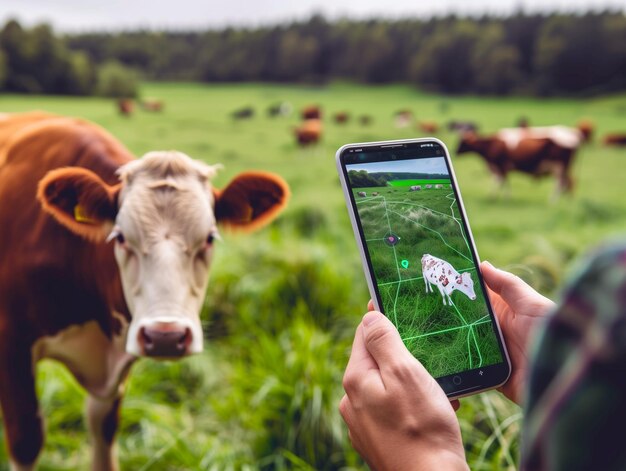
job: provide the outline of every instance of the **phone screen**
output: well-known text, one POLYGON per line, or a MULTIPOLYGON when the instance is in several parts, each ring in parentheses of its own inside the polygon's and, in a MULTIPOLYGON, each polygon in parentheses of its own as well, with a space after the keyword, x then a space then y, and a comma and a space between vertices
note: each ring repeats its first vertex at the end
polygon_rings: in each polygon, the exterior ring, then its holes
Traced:
POLYGON ((344 148, 340 155, 341 169, 345 181, 378 305, 381 310, 396 326, 407 348, 439 382, 448 395, 458 395, 477 389, 485 389, 501 383, 508 377, 509 366, 500 333, 495 321, 479 271, 477 258, 446 149, 439 141, 431 140, 392 145, 360 145, 344 148))

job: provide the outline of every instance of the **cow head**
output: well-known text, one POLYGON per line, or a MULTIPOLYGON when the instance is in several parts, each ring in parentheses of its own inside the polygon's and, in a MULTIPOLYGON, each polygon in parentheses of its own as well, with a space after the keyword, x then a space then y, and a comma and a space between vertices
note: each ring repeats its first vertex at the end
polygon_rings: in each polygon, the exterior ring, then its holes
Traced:
POLYGON ((474 144, 476 143, 477 137, 476 133, 471 131, 467 131, 462 133, 456 153, 458 155, 474 151, 474 144))
POLYGON ((471 300, 476 300, 476 295, 474 289, 474 285, 473 281, 469 272, 465 272, 460 275, 456 277, 455 283, 456 283, 454 288, 460 291, 466 295, 471 300))
POLYGON ((40 182, 38 196, 44 208, 71 231, 95 243, 113 243, 125 298, 132 317, 127 333, 127 353, 163 358, 172 358, 202 351, 203 339, 199 315, 208 282, 208 272, 214 249, 214 241, 220 238, 218 226, 244 230, 253 230, 271 221, 286 204, 289 194, 287 184, 280 178, 271 174, 250 172, 238 175, 222 192, 213 188, 210 182, 218 166, 209 166, 177 152, 152 152, 121 167, 118 171, 120 183, 114 186, 107 185, 94 172, 81 168, 67 168, 51 171, 40 182))

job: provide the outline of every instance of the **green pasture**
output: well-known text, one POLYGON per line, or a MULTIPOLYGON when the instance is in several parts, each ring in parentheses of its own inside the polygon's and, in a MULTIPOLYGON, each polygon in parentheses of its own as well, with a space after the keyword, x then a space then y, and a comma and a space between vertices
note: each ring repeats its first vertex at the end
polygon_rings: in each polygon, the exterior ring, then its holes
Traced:
MULTIPOLYGON (((40 109, 87 118, 104 126, 138 156, 150 150, 177 149, 197 159, 225 165, 213 183, 222 188, 236 173, 253 168, 280 173, 291 185, 292 197, 288 210, 272 225, 254 234, 225 234, 216 250, 203 317, 206 335, 204 354, 172 364, 142 359, 133 367, 123 405, 117 448, 123 470, 233 470, 282 469, 359 470, 367 468, 352 450, 337 407, 342 394, 341 380, 356 325, 366 309, 368 293, 335 167, 334 151, 344 143, 423 136, 416 128, 395 129, 393 112, 410 107, 418 118, 443 124, 451 119, 476 121, 486 133, 511 125, 522 115, 534 125, 574 124, 580 119, 590 119, 596 124, 596 139, 579 151, 574 164, 575 191, 572 195, 550 202, 554 181, 511 175, 509 196, 497 193, 484 163, 475 155, 456 156, 457 137, 443 128, 436 136, 448 144, 480 257, 521 276, 547 296, 557 296, 558 288, 578 257, 603 240, 622 234, 626 228, 626 149, 603 148, 598 137, 608 132, 626 131, 626 95, 584 100, 439 96, 423 94, 407 86, 361 86, 339 83, 324 87, 241 84, 216 85, 151 83, 142 85, 141 95, 164 100, 163 113, 136 111, 132 117, 120 117, 113 102, 102 98, 0 95, 0 113, 40 109), (268 118, 265 107, 279 101, 289 101, 296 111, 308 104, 321 104, 325 115, 323 139, 319 145, 303 149, 296 146, 292 133, 299 117, 268 118), (342 126, 327 118, 337 111, 371 115, 374 123, 364 128, 354 119, 342 126), (228 113, 245 106, 254 106, 258 114, 250 120, 234 122, 228 113)), ((38 388, 48 433, 39 469, 53 471, 88 469, 90 451, 82 417, 84 393, 63 367, 45 361, 38 366, 38 388)), ((465 399, 458 413, 472 470, 515 469, 522 412, 496 392, 465 399)), ((0 447, 0 471, 8 470, 6 451, 0 447)))

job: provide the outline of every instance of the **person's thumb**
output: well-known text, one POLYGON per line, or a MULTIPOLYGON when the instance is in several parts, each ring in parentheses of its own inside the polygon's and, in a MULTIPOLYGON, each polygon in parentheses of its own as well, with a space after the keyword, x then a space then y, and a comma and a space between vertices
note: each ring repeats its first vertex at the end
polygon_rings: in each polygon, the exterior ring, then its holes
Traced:
POLYGON ((407 354, 409 354, 403 343, 396 327, 382 313, 375 311, 371 311, 364 316, 362 322, 365 347, 374 359, 382 371, 387 365, 392 365, 407 354))
POLYGON ((520 278, 513 274, 495 267, 490 263, 485 261, 481 263, 481 272, 487 285, 492 291, 501 296, 507 301, 512 301, 521 297, 528 295, 532 288, 520 278))

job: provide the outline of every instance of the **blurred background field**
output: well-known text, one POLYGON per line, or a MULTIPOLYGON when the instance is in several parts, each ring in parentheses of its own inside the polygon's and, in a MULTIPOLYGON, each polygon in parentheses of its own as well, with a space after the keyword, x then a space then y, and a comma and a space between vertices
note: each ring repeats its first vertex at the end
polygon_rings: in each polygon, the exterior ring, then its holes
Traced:
MULTIPOLYGON (((219 188, 241 170, 262 169, 280 173, 289 183, 294 194, 286 212, 268 228, 251 235, 225 234, 217 249, 203 317, 207 341, 205 354, 176 363, 138 362, 131 375, 123 405, 118 449, 123 469, 149 470, 210 469, 364 469, 364 465, 352 450, 336 407, 342 394, 341 380, 355 327, 364 312, 368 295, 335 167, 334 153, 343 143, 420 136, 417 130, 394 128, 393 111, 410 107, 418 116, 442 122, 452 119, 474 119, 486 133, 511 124, 522 114, 534 124, 574 124, 580 117, 594 121, 598 134, 620 128, 626 117, 626 94, 593 99, 455 98, 423 93, 403 85, 375 86, 333 83, 323 87, 246 84, 143 83, 140 94, 159 97, 168 105, 161 114, 136 113, 130 117, 118 115, 113 102, 104 98, 0 95, 0 111, 13 112, 39 109, 91 119, 105 127, 139 156, 153 149, 177 149, 201 160, 225 165, 214 181, 219 188), (253 106, 261 110, 273 102, 289 101, 296 110, 315 102, 328 114, 341 110, 370 114, 374 121, 365 128, 353 122, 341 126, 327 121, 320 145, 302 149, 296 145, 290 129, 299 121, 298 116, 271 118, 262 113, 246 121, 232 121, 230 111, 240 106, 253 106)), ((581 148, 574 163, 575 193, 549 204, 554 182, 513 174, 510 197, 498 196, 483 161, 476 156, 456 157, 457 135, 443 130, 436 134, 450 149, 480 257, 517 274, 551 297, 577 258, 591 246, 624 232, 626 152, 602 146, 597 139, 581 148)), ((40 467, 45 470, 87 469, 89 457, 82 414, 84 393, 64 369, 48 361, 38 368, 39 389, 49 434, 40 467)), ((495 392, 465 399, 459 414, 471 469, 513 469, 517 459, 521 411, 495 392)), ((7 461, 2 448, 0 463, 7 461)))

